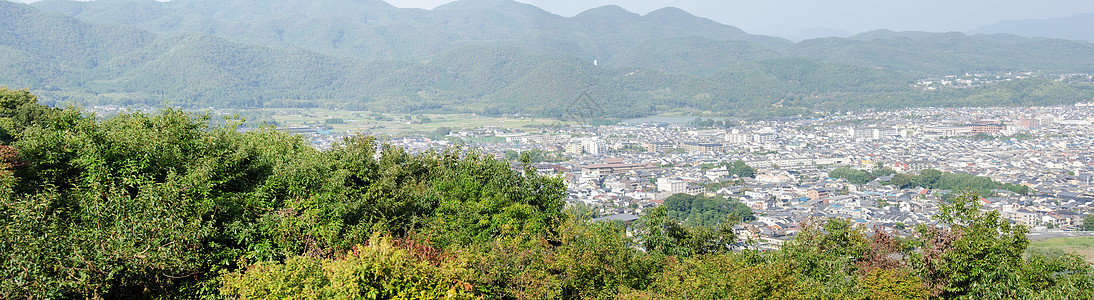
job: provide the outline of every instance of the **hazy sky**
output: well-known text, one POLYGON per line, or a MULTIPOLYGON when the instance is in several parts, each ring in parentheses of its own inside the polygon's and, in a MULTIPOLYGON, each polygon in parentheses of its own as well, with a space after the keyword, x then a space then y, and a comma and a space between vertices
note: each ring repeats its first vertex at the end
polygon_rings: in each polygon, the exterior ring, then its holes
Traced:
MULTIPOLYGON (((741 28, 751 33, 784 35, 793 34, 809 28, 827 28, 855 33, 877 29, 929 31, 936 32, 971 30, 1000 21, 1020 19, 1040 19, 1062 17, 1074 14, 1094 12, 1094 0, 901 0, 718 0, 516 0, 538 6, 550 12, 564 16, 572 16, 587 9, 607 5, 618 5, 630 11, 642 14, 667 6, 678 7, 696 15, 741 28)), ((441 0, 385 0, 395 6, 402 7, 432 8, 451 1, 441 0)))

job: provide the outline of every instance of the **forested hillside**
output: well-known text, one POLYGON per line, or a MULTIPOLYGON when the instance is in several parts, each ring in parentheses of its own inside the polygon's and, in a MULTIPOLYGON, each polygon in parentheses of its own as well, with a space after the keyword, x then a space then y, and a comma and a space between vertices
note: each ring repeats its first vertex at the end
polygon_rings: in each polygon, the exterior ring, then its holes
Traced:
POLYGON ((34 3, 37 8, 61 13, 94 23, 124 24, 155 32, 196 32, 214 35, 248 43, 312 49, 329 54, 367 58, 410 58, 434 55, 468 43, 515 46, 539 53, 567 53, 589 60, 597 58, 607 60, 638 42, 657 38, 694 35, 716 40, 738 40, 754 42, 766 47, 783 48, 790 46, 790 42, 773 37, 750 35, 739 29, 693 16, 681 10, 672 8, 655 11, 643 17, 613 5, 591 10, 572 18, 557 16, 531 5, 508 0, 462 0, 442 5, 433 10, 399 9, 379 0, 358 1, 338 0, 312 1, 286 0, 277 1, 197 0, 161 2, 150 0, 124 0, 85 2, 62 0, 47 0, 34 3))
POLYGON ((997 212, 980 212, 976 195, 963 195, 943 206, 938 225, 920 225, 911 237, 880 231, 867 234, 863 228, 846 219, 807 222, 781 250, 763 252, 740 245, 731 225, 753 217, 749 209, 735 200, 677 195, 633 223, 594 222, 564 206, 562 179, 537 175, 534 170, 513 170, 507 162, 459 148, 413 155, 365 136, 349 137, 328 151, 317 151, 300 138, 272 130, 236 131, 238 123, 212 126, 208 118, 168 109, 154 114, 124 114, 104 119, 40 105, 29 91, 0 89, 0 262, 0 299, 62 298, 125 299, 159 298, 210 299, 353 298, 378 299, 444 298, 449 299, 926 299, 1089 299, 1094 296, 1094 275, 1090 266, 1075 256, 1027 253, 1026 227, 1008 224, 997 212))
POLYGON ((29 5, 0 1, 0 86, 32 89, 48 105, 168 105, 196 108, 320 107, 407 113, 438 113, 517 114, 558 117, 583 93, 604 108, 605 117, 626 118, 672 111, 701 112, 731 116, 754 117, 807 114, 812 112, 921 106, 1057 105, 1094 100, 1094 82, 1086 81, 1057 82, 1054 77, 1035 77, 958 89, 924 90, 911 87, 917 79, 967 73, 1030 72, 1046 75, 1094 72, 1094 45, 1086 42, 998 35, 876 31, 851 37, 808 40, 796 44, 776 38, 748 34, 740 30, 669 7, 640 16, 614 6, 599 7, 570 18, 550 14, 533 6, 508 0, 461 0, 430 10, 396 8, 381 1, 304 1, 118 0, 85 2, 62 0, 45 0, 29 5))

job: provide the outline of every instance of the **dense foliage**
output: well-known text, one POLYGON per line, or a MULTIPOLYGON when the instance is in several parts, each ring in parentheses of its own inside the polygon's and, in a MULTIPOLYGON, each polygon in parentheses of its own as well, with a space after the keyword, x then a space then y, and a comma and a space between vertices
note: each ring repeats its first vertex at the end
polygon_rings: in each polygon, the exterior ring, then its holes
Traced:
POLYGON ((952 191, 970 189, 985 195, 993 194, 992 190, 997 189, 1009 191, 1021 195, 1028 195, 1031 191, 1028 186, 997 182, 987 177, 963 173, 944 172, 932 169, 924 169, 917 175, 911 175, 903 173, 899 173, 887 168, 876 168, 870 171, 859 170, 847 167, 842 167, 830 171, 828 175, 831 178, 841 178, 855 184, 865 184, 884 176, 893 175, 887 183, 902 189, 917 187, 952 191))
POLYGON ((806 222, 793 240, 784 245, 781 250, 763 253, 750 250, 735 252, 688 256, 666 264, 647 290, 627 290, 622 299, 681 299, 688 298, 721 299, 727 298, 770 299, 1084 299, 1094 296, 1090 289, 1093 276, 1090 266, 1074 256, 1047 257, 1037 253, 1023 255, 1028 244, 1025 227, 1010 224, 995 212, 978 211, 975 195, 965 194, 946 204, 939 219, 945 226, 920 226, 915 236, 903 237, 882 231, 868 232, 848 219, 806 222))
POLYGON ((687 124, 691 126, 699 129, 722 128, 728 128, 741 125, 738 122, 729 120, 716 120, 709 118, 705 119, 697 118, 687 124))
POLYGON ((507 150, 504 155, 506 161, 519 162, 523 156, 527 156, 530 161, 534 163, 540 163, 544 162, 551 163, 567 161, 571 159, 570 157, 561 154, 553 153, 544 150, 536 149, 532 149, 519 152, 512 150, 507 150))
POLYGON ((472 153, 448 152, 411 155, 400 149, 382 146, 369 137, 352 137, 328 151, 316 151, 304 140, 268 129, 239 134, 233 126, 207 128, 207 120, 169 109, 157 115, 125 114, 101 121, 71 110, 57 111, 36 105, 34 97, 23 91, 2 90, 4 107, 12 107, 3 116, 12 140, 7 144, 9 164, 3 183, 3 239, 5 294, 11 296, 73 297, 80 294, 127 298, 136 294, 175 291, 202 293, 214 288, 217 273, 260 262, 277 261, 300 255, 330 259, 360 244, 367 244, 375 231, 401 236, 424 231, 429 239, 441 247, 480 244, 501 236, 519 236, 530 239, 549 237, 562 220, 561 183, 555 179, 516 175, 506 163, 472 153))
POLYGON ((828 172, 828 178, 839 178, 846 179, 848 182, 860 185, 865 184, 880 177, 895 174, 894 170, 886 168, 876 168, 870 171, 859 170, 847 167, 841 167, 828 172))
POLYGON ((730 175, 735 175, 742 178, 746 177, 755 178, 756 169, 748 165, 742 160, 738 160, 730 162, 727 161, 716 164, 706 163, 700 165, 700 169, 704 171, 712 169, 717 167, 724 168, 728 171, 730 175))
POLYGON ((1094 214, 1089 214, 1085 216, 1084 215, 1083 222, 1080 227, 1081 230, 1088 231, 1094 231, 1094 214))
POLYGON ((728 163, 723 163, 724 166, 729 170, 730 174, 736 175, 743 178, 746 177, 755 178, 756 169, 746 164, 740 160, 735 160, 732 164, 728 163))
POLYGON ((726 199, 721 196, 710 196, 682 194, 675 194, 665 199, 663 205, 667 211, 668 216, 686 225, 706 227, 714 227, 724 223, 735 224, 754 220, 751 208, 739 202, 726 199))
POLYGON ((60 110, 41 106, 29 92, 0 89, 0 247, 0 298, 57 298, 310 299, 333 298, 394 299, 435 298, 462 299, 653 299, 678 298, 865 299, 1088 299, 1094 296, 1092 267, 1072 255, 1022 254, 1028 244, 1025 227, 1009 224, 996 213, 978 211, 976 196, 964 194, 942 208, 941 226, 921 226, 913 237, 878 231, 868 235, 861 226, 844 219, 808 222, 781 250, 763 252, 744 248, 730 224, 749 215, 743 207, 719 198, 678 196, 632 223, 591 222, 588 217, 564 210, 562 180, 539 176, 531 168, 518 173, 506 162, 459 149, 413 154, 380 144, 365 135, 349 138, 327 151, 315 150, 301 139, 274 130, 236 131, 237 120, 213 127, 208 118, 168 109, 153 115, 134 113, 98 119, 70 109, 60 110), (711 226, 705 212, 730 209, 719 224, 711 226))
POLYGON ((955 190, 971 189, 985 195, 992 194, 991 189, 1000 189, 1005 190, 1022 195, 1028 195, 1031 191, 1029 187, 1024 185, 1018 185, 1011 183, 1002 183, 994 181, 987 177, 980 176, 964 173, 943 172, 932 169, 921 170, 919 175, 912 176, 907 174, 895 174, 888 183, 901 188, 920 187, 932 189, 955 190))

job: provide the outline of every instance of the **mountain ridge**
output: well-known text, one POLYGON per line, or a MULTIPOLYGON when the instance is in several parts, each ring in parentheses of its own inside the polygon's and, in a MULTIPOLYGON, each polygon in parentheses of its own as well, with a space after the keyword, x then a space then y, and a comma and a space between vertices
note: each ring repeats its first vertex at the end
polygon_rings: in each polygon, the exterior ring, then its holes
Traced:
MULTIPOLYGON (((31 4, 41 9, 65 14, 92 23, 120 23, 155 32, 193 31, 216 35, 242 42, 294 47, 305 47, 331 54, 372 58, 403 58, 438 54, 440 49, 501 36, 508 40, 519 40, 530 36, 546 40, 574 40, 575 44, 554 47, 556 51, 582 56, 610 57, 616 54, 589 45, 608 35, 630 35, 617 38, 638 41, 648 39, 650 35, 677 34, 698 35, 714 39, 754 41, 770 47, 787 47, 791 42, 777 38, 747 34, 738 28, 695 16, 680 9, 664 8, 642 16, 641 20, 659 25, 626 23, 642 27, 634 30, 616 30, 597 35, 572 35, 575 30, 590 27, 587 18, 557 16, 535 6, 510 0, 459 0, 429 10, 397 8, 381 1, 385 5, 366 5, 353 1, 334 6, 331 1, 305 1, 304 9, 292 9, 291 5, 271 5, 263 9, 261 14, 239 15, 235 10, 255 9, 245 1, 181 0, 162 2, 151 0, 127 0, 123 2, 76 2, 64 0, 44 0, 31 4), (370 45, 368 41, 385 39, 383 34, 339 35, 338 30, 362 33, 391 28, 392 24, 411 27, 415 32, 402 32, 398 37, 414 44, 439 44, 426 50, 398 47, 385 51, 369 51, 382 46, 370 45), (355 48, 324 47, 317 37, 334 38, 339 36, 355 48), (148 19, 133 19, 130 14, 120 11, 147 11, 159 14, 148 19), (280 26, 272 33, 260 28, 283 22, 287 19, 296 19, 295 26, 280 26), (324 14, 343 15, 335 24, 324 14), (178 27, 190 23, 207 24, 200 28, 178 27), (127 5, 125 9, 118 8, 119 3, 127 5), (195 22, 193 18, 204 18, 202 22, 195 22), (350 16, 361 15, 363 19, 350 16)), ((540 42, 541 47, 553 44, 540 42)), ((281 1, 276 3, 296 3, 281 1)))
MULTIPOLYGON (((496 9, 486 15, 460 13, 458 5, 436 12, 380 6, 355 21, 302 17, 286 24, 310 25, 321 29, 312 34, 303 26, 292 31, 284 24, 261 25, 273 18, 234 28, 198 20, 219 18, 231 22, 232 2, 190 1, 185 5, 219 5, 205 15, 188 12, 176 19, 152 18, 156 27, 177 20, 173 28, 197 28, 202 30, 147 31, 115 22, 93 23, 19 4, 1 1, 0 53, 5 69, 0 72, 0 84, 32 89, 49 103, 177 105, 191 107, 322 107, 390 112, 448 112, 561 116, 576 96, 585 94, 603 105, 609 117, 633 117, 678 110, 702 111, 744 116, 794 115, 817 111, 922 106, 1054 104, 1086 101, 1094 96, 1094 87, 1088 84, 1062 84, 1034 78, 1006 88, 1028 90, 1020 93, 993 87, 928 92, 910 88, 915 79, 925 76, 981 71, 996 72, 1039 70, 1094 73, 1094 45, 1083 42, 998 35, 877 31, 850 38, 822 38, 793 43, 755 36, 671 9, 639 16, 614 7, 603 7, 573 18, 553 16, 531 22, 513 17, 522 13, 496 9), (256 42, 276 37, 306 41, 311 48, 256 42), (435 29, 439 27, 468 28, 452 35, 435 29), (499 29, 491 27, 503 23, 517 26, 499 29), (676 15, 682 22, 664 22, 676 15), (359 51, 365 54, 349 55, 343 51, 359 51)), ((267 2, 268 9, 285 12, 282 6, 301 5, 319 10, 331 8, 328 3, 279 2, 267 2)), ((506 0, 472 0, 456 4, 472 7, 506 0)), ((89 3, 74 3, 82 14, 95 11, 89 3)), ((146 0, 103 2, 148 5, 146 0)), ((49 6, 60 2, 46 0, 40 5, 49 6)))
POLYGON ((1090 42, 1094 42, 1094 34, 1087 29, 1094 28, 1094 13, 1081 13, 1059 18, 1013 20, 1003 21, 987 25, 968 31, 970 34, 986 34, 1005 33, 1028 37, 1040 37, 1079 40, 1090 42))

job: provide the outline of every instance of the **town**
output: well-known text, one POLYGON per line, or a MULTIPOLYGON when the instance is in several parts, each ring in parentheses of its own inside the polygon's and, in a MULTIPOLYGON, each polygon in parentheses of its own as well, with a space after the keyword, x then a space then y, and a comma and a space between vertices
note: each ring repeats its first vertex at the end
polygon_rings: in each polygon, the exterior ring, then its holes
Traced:
MULTIPOLYGON (((1028 190, 1025 194, 999 188, 981 192, 982 210, 996 210, 1011 222, 1028 226, 1033 234, 1058 235, 1074 231, 1094 207, 1094 105, 1080 104, 1070 106, 969 108, 914 108, 891 111, 869 111, 826 114, 820 118, 790 118, 748 121, 686 118, 664 121, 654 118, 601 126, 575 125, 510 128, 494 126, 452 130, 446 136, 463 140, 466 147, 512 161, 515 170, 520 171, 519 153, 530 152, 536 172, 565 179, 569 203, 591 210, 593 217, 631 222, 673 194, 718 195, 749 205, 757 218, 735 227, 740 237, 771 248, 793 236, 801 222, 819 218, 846 218, 870 228, 878 227, 910 235, 916 224, 934 224, 938 206, 946 196, 959 191, 892 184, 893 176, 916 176, 925 170, 972 175, 1028 190), (830 176, 841 167, 864 171, 887 170, 894 172, 863 182, 830 176), (734 170, 743 164, 750 170, 746 177, 734 170)), ((453 147, 451 139, 400 137, 389 142, 414 152, 453 147)), ((312 133, 312 138, 330 140, 336 138, 312 133)))

